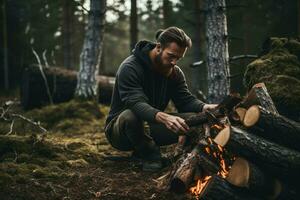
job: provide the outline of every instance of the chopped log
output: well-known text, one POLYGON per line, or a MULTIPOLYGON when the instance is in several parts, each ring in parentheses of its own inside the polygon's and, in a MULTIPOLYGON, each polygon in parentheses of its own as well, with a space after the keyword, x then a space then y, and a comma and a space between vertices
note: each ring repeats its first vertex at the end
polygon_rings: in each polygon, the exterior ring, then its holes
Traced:
POLYGON ((276 115, 268 111, 262 107, 255 105, 249 108, 246 113, 244 118, 243 123, 245 127, 253 129, 253 133, 257 134, 262 137, 269 139, 275 142, 296 150, 300 151, 300 123, 291 120, 285 117, 280 115, 276 115))
MULTIPOLYGON (((47 95, 46 88, 38 67, 32 66, 25 69, 22 75, 22 83, 20 91, 20 97, 22 106, 26 109, 30 109, 38 107, 49 104, 49 99, 47 95)), ((68 101, 72 99, 75 91, 77 80, 77 73, 78 72, 55 67, 48 68, 43 68, 49 87, 54 103, 59 103, 68 101)), ((99 85, 99 102, 104 103, 110 103, 114 82, 114 78, 106 76, 96 76, 96 79, 99 85)))
MULTIPOLYGON (((191 153, 187 154, 187 156, 177 170, 176 170, 174 175, 172 179, 171 177, 170 187, 170 191, 171 190, 177 193, 183 193, 187 190, 194 179, 194 176, 198 166, 199 160, 199 153, 197 149, 194 149, 191 153)), ((200 170, 200 177, 202 173, 202 172, 200 170)))
POLYGON ((288 182, 298 182, 300 177, 300 152, 292 150, 275 143, 266 140, 260 137, 250 133, 237 127, 229 126, 219 132, 219 133, 214 140, 215 142, 224 147, 228 150, 235 153, 237 155, 243 157, 259 166, 263 170, 265 170, 278 177, 288 182))
POLYGON ((248 108, 253 105, 260 105, 266 109, 267 110, 275 114, 278 114, 278 112, 274 103, 268 92, 266 87, 264 83, 256 83, 248 93, 245 99, 241 102, 240 106, 246 108, 248 108))
POLYGON ((244 119, 244 117, 246 113, 247 109, 240 107, 239 107, 235 109, 235 111, 238 117, 238 119, 241 123, 244 119))
POLYGON ((205 199, 216 200, 229 200, 227 199, 234 200, 254 200, 263 199, 259 197, 258 197, 253 194, 248 192, 248 191, 234 186, 229 183, 224 179, 216 175, 215 175, 210 178, 200 194, 200 199, 207 200, 205 199))
POLYGON ((280 187, 278 187, 279 181, 274 178, 268 174, 264 173, 262 170, 252 163, 240 157, 238 157, 234 162, 226 178, 227 181, 232 184, 236 186, 245 188, 251 192, 252 193, 258 193, 264 197, 270 199, 276 199, 279 195, 281 191, 280 192, 280 187))

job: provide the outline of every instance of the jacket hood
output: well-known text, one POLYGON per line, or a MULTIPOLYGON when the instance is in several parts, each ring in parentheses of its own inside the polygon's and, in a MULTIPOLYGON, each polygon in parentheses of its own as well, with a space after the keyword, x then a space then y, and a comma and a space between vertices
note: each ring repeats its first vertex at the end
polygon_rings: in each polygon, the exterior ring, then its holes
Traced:
POLYGON ((150 68, 151 68, 152 64, 152 62, 149 56, 149 52, 154 48, 155 48, 156 44, 152 42, 144 40, 139 42, 138 42, 135 47, 133 51, 132 51, 134 56, 136 56, 142 63, 150 68))

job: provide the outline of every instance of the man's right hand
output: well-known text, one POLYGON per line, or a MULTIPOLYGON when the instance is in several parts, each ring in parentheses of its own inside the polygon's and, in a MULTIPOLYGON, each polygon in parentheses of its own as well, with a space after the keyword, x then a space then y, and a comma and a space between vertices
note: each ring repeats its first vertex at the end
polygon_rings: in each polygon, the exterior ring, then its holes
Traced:
POLYGON ((165 124, 166 127, 170 130, 176 133, 181 133, 179 132, 185 133, 189 131, 189 127, 185 122, 185 120, 177 116, 175 116, 162 112, 158 112, 155 117, 156 121, 161 123, 165 124))

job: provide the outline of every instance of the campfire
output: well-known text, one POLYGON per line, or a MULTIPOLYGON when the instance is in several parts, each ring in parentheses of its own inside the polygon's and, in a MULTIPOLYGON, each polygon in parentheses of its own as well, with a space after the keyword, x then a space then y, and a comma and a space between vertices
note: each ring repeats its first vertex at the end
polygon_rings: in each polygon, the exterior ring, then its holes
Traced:
POLYGON ((300 176, 300 124, 285 117, 280 115, 277 110, 263 83, 259 83, 254 86, 245 99, 241 99, 238 95, 229 95, 214 111, 202 113, 200 113, 185 120, 190 127, 201 125, 205 123, 210 125, 210 132, 205 134, 204 131, 199 132, 196 142, 191 151, 184 152, 174 165, 169 174, 163 181, 166 187, 170 190, 179 193, 188 192, 193 195, 198 199, 299 199, 300 195, 298 183, 300 176))

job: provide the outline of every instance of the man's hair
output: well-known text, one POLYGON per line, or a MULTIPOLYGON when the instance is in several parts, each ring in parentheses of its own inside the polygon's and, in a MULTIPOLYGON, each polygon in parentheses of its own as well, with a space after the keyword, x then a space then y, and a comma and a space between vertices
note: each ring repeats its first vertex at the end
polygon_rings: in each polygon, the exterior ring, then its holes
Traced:
POLYGON ((159 42, 162 46, 163 48, 167 46, 169 44, 173 42, 174 42, 179 46, 183 48, 187 48, 185 47, 191 48, 192 44, 192 42, 191 40, 183 30, 177 27, 170 27, 163 30, 161 29, 157 31, 155 36, 158 43, 159 42))

